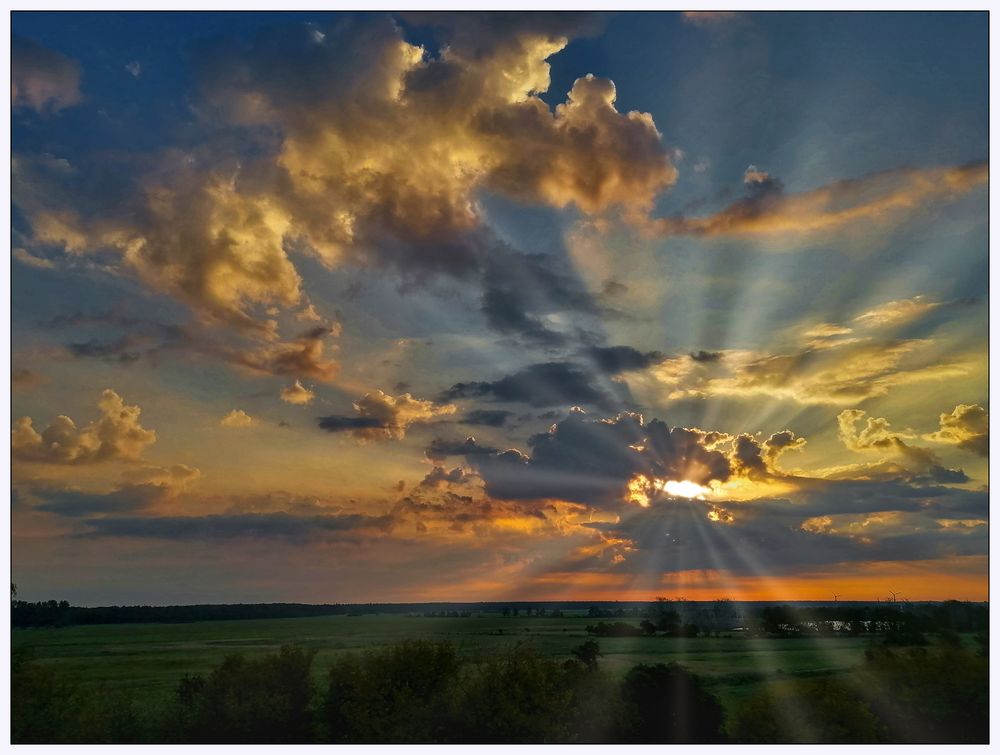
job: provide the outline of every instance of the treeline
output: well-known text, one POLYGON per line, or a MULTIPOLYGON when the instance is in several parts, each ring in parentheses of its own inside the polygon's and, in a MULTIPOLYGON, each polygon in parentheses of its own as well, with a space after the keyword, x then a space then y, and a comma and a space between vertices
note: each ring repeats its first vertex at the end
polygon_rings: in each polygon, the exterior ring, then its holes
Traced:
MULTIPOLYGON (((961 633, 976 633, 985 637, 988 631, 989 611, 985 605, 950 601, 941 603, 913 605, 887 604, 838 606, 794 607, 787 605, 766 606, 746 619, 746 626, 737 629, 748 636, 794 637, 880 635, 888 645, 927 645, 929 635, 953 643, 957 642, 961 633)), ((586 626, 586 631, 599 637, 628 637, 651 636, 687 637, 732 636, 729 631, 719 629, 720 623, 704 612, 687 614, 687 618, 667 603, 659 603, 645 612, 646 618, 637 624, 626 622, 600 622, 586 626)))
POLYGON ((500 654, 463 660, 448 642, 407 641, 335 660, 321 685, 313 684, 314 651, 290 646, 265 657, 230 656, 210 674, 184 677, 164 705, 140 708, 128 696, 72 687, 53 670, 18 652, 12 660, 12 742, 21 743, 591 743, 984 742, 988 740, 988 679, 985 657, 964 646, 869 651, 860 668, 839 676, 763 684, 737 708, 730 720, 704 680, 675 664, 637 665, 618 680, 601 667, 599 644, 591 639, 574 650, 574 659, 557 662, 522 644, 500 654))

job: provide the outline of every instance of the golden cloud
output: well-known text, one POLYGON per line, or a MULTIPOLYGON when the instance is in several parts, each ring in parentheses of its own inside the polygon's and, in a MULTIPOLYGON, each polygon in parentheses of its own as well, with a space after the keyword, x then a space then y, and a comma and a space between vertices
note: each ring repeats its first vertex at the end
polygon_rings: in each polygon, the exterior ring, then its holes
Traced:
POLYGON ((219 422, 220 426, 230 428, 247 428, 259 424, 259 420, 252 417, 243 410, 239 409, 234 409, 225 415, 219 422))
POLYGON ((649 221, 646 229, 661 236, 712 236, 809 234, 834 231, 848 226, 891 221, 932 202, 952 200, 988 182, 988 165, 985 161, 966 165, 928 168, 904 168, 885 171, 854 179, 841 180, 812 190, 794 194, 786 194, 779 190, 759 191, 712 215, 701 217, 662 218, 649 221))
POLYGON ((282 388, 280 392, 281 400, 290 404, 302 406, 310 404, 315 399, 315 392, 303 386, 297 379, 293 385, 282 388))
POLYGON ((23 417, 17 420, 11 434, 11 447, 12 457, 19 460, 53 464, 90 464, 111 461, 133 461, 140 458, 145 448, 156 441, 156 432, 141 426, 139 418, 141 413, 140 407, 126 405, 121 397, 113 390, 105 389, 98 404, 102 417, 80 429, 70 417, 61 414, 46 428, 39 433, 34 427, 31 417, 23 417))
POLYGON ((956 445, 960 448, 984 457, 988 455, 989 439, 988 425, 989 415, 985 408, 977 404, 960 404, 950 413, 940 413, 940 429, 933 433, 922 436, 925 440, 956 445))

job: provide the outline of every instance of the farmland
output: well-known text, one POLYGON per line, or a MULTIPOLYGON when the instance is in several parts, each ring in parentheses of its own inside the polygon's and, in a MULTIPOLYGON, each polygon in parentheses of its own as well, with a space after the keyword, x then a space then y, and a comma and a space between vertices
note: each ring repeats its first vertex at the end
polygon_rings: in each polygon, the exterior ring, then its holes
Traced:
MULTIPOLYGON (((459 618, 389 615, 338 616, 230 621, 212 621, 177 624, 124 624, 14 630, 14 649, 31 648, 34 657, 70 681, 98 690, 127 692, 136 702, 154 704, 168 697, 184 674, 207 673, 229 655, 237 652, 252 657, 268 654, 288 643, 318 651, 312 670, 318 684, 337 657, 405 639, 448 640, 467 658, 493 654, 521 643, 529 643, 544 655, 558 659, 570 658, 572 649, 591 637, 585 627, 595 621, 585 616, 543 617, 501 617, 495 613, 459 618)), ((619 677, 635 664, 679 662, 702 677, 728 709, 765 681, 808 676, 825 676, 844 671, 860 661, 869 642, 867 638, 748 638, 735 635, 728 637, 601 637, 602 666, 619 677)))

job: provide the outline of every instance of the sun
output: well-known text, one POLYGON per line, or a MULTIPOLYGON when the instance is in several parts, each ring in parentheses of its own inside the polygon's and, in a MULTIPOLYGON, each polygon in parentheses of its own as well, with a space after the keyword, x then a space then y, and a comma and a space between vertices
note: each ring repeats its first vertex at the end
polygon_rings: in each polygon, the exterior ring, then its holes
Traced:
POLYGON ((711 489, 688 480, 678 481, 669 480, 664 483, 663 487, 663 491, 667 494, 674 497, 692 498, 703 498, 712 491, 711 489))

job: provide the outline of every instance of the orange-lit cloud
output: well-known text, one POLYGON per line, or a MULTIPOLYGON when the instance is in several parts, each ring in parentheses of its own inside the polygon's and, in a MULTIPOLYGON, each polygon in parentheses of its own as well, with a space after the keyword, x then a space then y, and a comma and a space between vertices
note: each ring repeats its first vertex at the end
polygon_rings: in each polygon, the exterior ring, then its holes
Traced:
POLYGON ((90 464, 111 461, 133 461, 139 459, 145 449, 156 441, 156 432, 141 426, 139 417, 141 413, 140 407, 127 405, 115 391, 108 389, 103 392, 98 404, 102 417, 80 428, 69 416, 60 415, 50 425, 40 432, 36 430, 30 417, 23 417, 17 420, 11 434, 12 457, 19 460, 55 464, 90 464))
POLYGON ((933 202, 949 201, 986 184, 988 179, 988 166, 984 161, 967 165, 950 167, 896 169, 868 175, 861 178, 838 181, 813 190, 788 195, 780 190, 761 191, 735 203, 715 214, 699 217, 661 218, 649 222, 649 230, 663 236, 737 236, 748 235, 811 234, 836 231, 844 228, 896 221, 917 209, 933 202))

